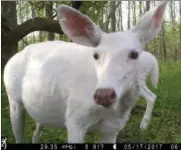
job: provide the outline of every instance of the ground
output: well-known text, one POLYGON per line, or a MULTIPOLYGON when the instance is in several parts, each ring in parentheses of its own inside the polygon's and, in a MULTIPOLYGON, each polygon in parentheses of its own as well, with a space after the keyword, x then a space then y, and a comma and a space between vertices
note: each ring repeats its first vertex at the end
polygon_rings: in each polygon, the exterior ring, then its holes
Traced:
MULTIPOLYGON (((181 143, 181 62, 175 63, 177 62, 159 62, 160 70, 160 79, 159 84, 157 89, 152 88, 149 82, 148 83, 151 90, 157 95, 158 99, 157 99, 154 111, 160 113, 160 117, 153 116, 151 123, 149 127, 146 131, 141 131, 139 128, 144 112, 144 111, 132 115, 127 125, 124 130, 122 130, 117 138, 117 142, 130 142, 137 143, 135 142, 148 143, 181 143)), ((8 138, 8 143, 14 143, 15 141, 12 131, 10 122, 9 113, 9 107, 7 97, 4 89, 2 85, 1 91, 2 95, 2 134, 8 138)), ((47 128, 49 129, 44 129, 40 142, 50 142, 59 143, 66 142, 67 138, 67 134, 66 130, 62 129, 53 129, 47 128)), ((29 143, 31 142, 32 133, 35 127, 35 122, 27 115, 26 123, 25 136, 25 141, 29 143)), ((97 138, 96 134, 89 134, 86 138, 87 143, 94 142, 97 138)), ((139 98, 141 99, 137 102, 141 104, 146 104, 143 98, 139 98)))

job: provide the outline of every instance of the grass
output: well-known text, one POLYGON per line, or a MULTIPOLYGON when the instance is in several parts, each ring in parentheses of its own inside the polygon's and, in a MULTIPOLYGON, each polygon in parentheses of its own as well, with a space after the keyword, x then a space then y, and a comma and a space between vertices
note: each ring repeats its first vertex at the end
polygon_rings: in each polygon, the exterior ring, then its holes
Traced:
MULTIPOLYGON (((162 62, 158 65, 160 65, 160 80, 159 85, 157 89, 153 89, 148 81, 149 88, 158 96, 156 103, 154 111, 158 112, 161 114, 158 118, 153 116, 151 123, 147 131, 141 131, 139 128, 144 112, 144 111, 135 115, 132 115, 125 128, 125 129, 120 132, 117 138, 118 142, 130 142, 134 143, 138 142, 147 143, 181 143, 181 62, 176 63, 174 62, 162 62)), ((9 113, 9 107, 7 98, 3 86, 2 89, 2 135, 7 136, 8 138, 8 143, 14 143, 15 141, 12 131, 10 122, 9 113)), ((62 129, 54 129, 46 128, 43 133, 41 137, 41 142, 65 143, 67 139, 67 134, 66 130, 62 129)), ((26 119, 25 140, 27 142, 31 142, 32 133, 35 127, 35 122, 27 115, 26 119)), ((97 138, 96 134, 89 134, 86 138, 86 142, 94 142, 97 138)), ((137 103, 146 104, 142 97, 137 103)))

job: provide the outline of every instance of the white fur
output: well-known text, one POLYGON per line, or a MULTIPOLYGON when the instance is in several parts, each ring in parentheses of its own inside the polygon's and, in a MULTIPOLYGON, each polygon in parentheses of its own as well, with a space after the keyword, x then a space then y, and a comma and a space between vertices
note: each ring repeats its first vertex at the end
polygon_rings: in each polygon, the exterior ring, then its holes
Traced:
MULTIPOLYGON (((18 144, 24 141, 23 135, 24 125, 24 113, 26 109, 29 114, 37 123, 37 128, 32 139, 34 143, 38 142, 43 127, 58 127, 56 128, 66 127, 68 131, 68 143, 80 143, 84 142, 84 137, 88 130, 93 128, 98 130, 102 133, 101 142, 105 142, 112 143, 116 142, 116 137, 119 131, 124 128, 129 118, 131 110, 136 103, 136 99, 140 93, 140 85, 142 85, 139 80, 142 74, 139 74, 142 66, 141 59, 145 63, 149 54, 142 51, 144 43, 140 41, 140 31, 128 31, 98 35, 94 34, 90 35, 91 29, 96 30, 93 24, 88 33, 80 32, 80 36, 76 37, 76 42, 84 37, 94 47, 89 47, 78 44, 60 41, 52 41, 35 44, 30 45, 20 52, 11 58, 5 67, 4 74, 4 81, 9 100, 11 121, 14 135, 18 144), (97 88, 108 88, 113 88, 116 92, 116 102, 107 109, 97 104, 93 101, 93 95, 97 88), (139 55, 138 59, 131 59, 129 55, 131 51, 137 51, 139 55), (96 51, 101 56, 98 61, 94 60, 93 55, 96 51), (97 46, 94 40, 94 36, 99 36, 100 41, 97 46)), ((69 7, 63 5, 58 9, 62 14, 67 13, 73 16, 76 11, 69 7)), ((70 39, 74 32, 67 23, 63 30, 67 29, 70 39)), ((150 110, 149 104, 147 113, 143 122, 147 121, 152 108, 150 110)), ((152 31, 158 31, 158 29, 151 28, 152 31)), ((92 25, 89 19, 87 25, 92 25)), ((67 20, 72 17, 59 19, 67 20)), ((75 28, 79 31, 83 28, 75 28)), ((80 12, 75 15, 82 15, 80 12)), ((153 16, 149 16, 151 21, 153 16)), ((159 33, 155 32, 155 36, 159 33)))
POLYGON ((140 128, 144 129, 148 129, 147 128, 151 120, 152 114, 152 113, 156 99, 156 95, 150 91, 146 85, 146 81, 148 76, 150 75, 152 83, 152 84, 156 89, 157 87, 157 86, 159 78, 159 68, 158 63, 156 59, 151 53, 146 52, 142 53, 142 54, 140 58, 140 73, 139 77, 140 91, 140 95, 144 97, 146 101, 147 104, 146 111, 144 114, 144 116, 140 125, 140 128))

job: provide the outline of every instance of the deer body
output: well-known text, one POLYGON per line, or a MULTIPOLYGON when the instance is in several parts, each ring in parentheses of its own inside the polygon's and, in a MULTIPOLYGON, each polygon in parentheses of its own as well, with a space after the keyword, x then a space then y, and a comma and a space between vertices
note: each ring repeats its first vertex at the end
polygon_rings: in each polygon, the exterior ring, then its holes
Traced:
MULTIPOLYGON (((88 129, 88 128, 106 118, 110 118, 116 121, 115 126, 121 126, 121 120, 115 109, 106 109, 93 103, 92 97, 97 81, 94 68, 92 64, 93 59, 90 54, 92 53, 91 48, 71 43, 70 42, 67 48, 67 43, 56 41, 52 42, 45 42, 28 46, 24 51, 20 52, 13 57, 6 66, 5 73, 5 79, 4 79, 7 90, 10 106, 10 110, 14 116, 10 119, 22 119, 20 115, 16 114, 16 111, 24 110, 24 108, 37 123, 45 127, 55 127, 59 128, 66 127, 69 121, 71 126, 73 120, 75 119, 80 127, 88 129)), ((124 108, 122 113, 119 109, 121 115, 127 112, 124 108)), ((126 106, 132 107, 128 100, 126 106)), ((23 138, 17 139, 17 142, 22 142, 23 138)), ((22 129, 15 125, 14 128, 18 128, 18 130, 24 130, 22 129)), ((98 127, 93 127, 98 129, 98 127)))
MULTIPOLYGON (((15 105, 11 111, 15 111, 16 105, 20 105, 21 109, 25 108, 32 118, 41 125, 47 127, 55 127, 59 128, 66 127, 66 111, 69 110, 72 115, 77 114, 81 119, 85 117, 85 119, 92 117, 95 119, 89 124, 90 126, 104 118, 111 112, 94 104, 92 100, 92 96, 94 91, 97 80, 95 74, 95 70, 92 64, 93 58, 90 57, 93 51, 88 47, 78 45, 70 42, 68 48, 66 42, 55 41, 51 42, 42 42, 42 43, 29 46, 24 50, 15 55, 9 62, 5 70, 5 86, 6 84, 10 104, 15 105), (101 115, 97 117, 97 113, 101 115), (71 102, 71 105, 67 104, 71 102)), ((140 57, 140 73, 138 80, 140 85, 145 84, 146 78, 151 71, 153 61, 151 60, 152 56, 144 51, 140 57)), ((112 109, 112 113, 116 113, 116 111, 112 109)), ((119 114, 123 114, 124 110, 119 114)))

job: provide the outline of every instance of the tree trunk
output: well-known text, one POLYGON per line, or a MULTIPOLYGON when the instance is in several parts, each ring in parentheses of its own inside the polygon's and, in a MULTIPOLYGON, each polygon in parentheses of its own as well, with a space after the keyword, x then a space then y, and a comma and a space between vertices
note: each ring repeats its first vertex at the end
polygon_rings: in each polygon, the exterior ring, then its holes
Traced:
MULTIPOLYGON (((17 26, 17 22, 16 1, 3 1, 1 2, 1 6, 2 12, 1 10, 2 16, 1 14, 2 20, 1 28, 2 32, 1 30, 2 34, 1 37, 8 35, 12 30, 14 28, 17 26)), ((3 49, 2 47, 2 65, 1 70, 4 69, 4 65, 5 65, 9 58, 13 56, 13 54, 17 52, 18 44, 18 42, 16 42, 8 49, 3 49)), ((8 42, 8 38, 7 41, 3 41, 3 38, 2 41, 2 45, 6 42, 8 42)))
POLYGON ((162 38, 163 36, 162 40, 163 46, 163 50, 164 60, 168 59, 167 58, 167 52, 165 38, 165 28, 163 24, 162 29, 162 38))
POLYGON ((120 19, 121 31, 125 30, 123 28, 123 22, 122 9, 122 4, 120 0, 120 10, 119 8, 120 15, 120 19))
MULTIPOLYGON (((169 4, 170 8, 170 17, 172 25, 172 34, 175 35, 176 34, 176 30, 175 26, 176 22, 175 24, 175 19, 174 10, 175 12, 174 7, 174 2, 172 1, 170 1, 170 6, 169 4)), ((176 46, 175 48, 175 44, 171 45, 172 49, 174 52, 174 58, 176 62, 177 58, 178 52, 176 46)))
POLYGON ((115 2, 117 1, 112 1, 110 6, 112 7, 109 9, 113 9, 110 11, 112 12, 111 17, 111 31, 114 32, 116 31, 116 15, 115 17, 116 13, 115 15, 116 7, 115 2))
POLYGON ((139 16, 143 15, 142 14, 142 1, 139 1, 139 16))
MULTIPOLYGON (((155 39, 154 42, 153 46, 154 48, 154 55, 158 57, 159 56, 158 51, 157 44, 158 40, 155 39)), ((155 7, 156 6, 155 1, 152 1, 153 6, 155 7)))
POLYGON ((170 1, 170 14, 171 22, 174 23, 175 22, 174 18, 173 9, 173 1, 170 1))
MULTIPOLYGON (((53 2, 52 1, 49 1, 45 2, 45 9, 46 17, 52 19, 53 15, 53 2)), ((47 36, 49 41, 53 41, 54 39, 54 33, 50 32, 49 31, 47 36)))
POLYGON ((106 6, 106 13, 105 11, 106 15, 106 20, 104 24, 103 22, 103 28, 105 32, 108 32, 109 24, 109 22, 110 18, 108 17, 109 15, 108 9, 109 11, 108 7, 109 9, 109 1, 106 6))
MULTIPOLYGON (((23 39, 19 41, 18 46, 19 50, 23 48, 24 46, 25 48, 25 43, 23 41, 23 39)), ((17 15, 21 16, 22 12, 22 8, 21 4, 22 6, 22 1, 19 1, 19 6, 20 10, 19 8, 19 15, 17 10, 17 15)), ((23 17, 20 17, 20 25, 23 21, 23 17)))
POLYGON ((161 37, 161 35, 158 35, 159 42, 157 47, 160 51, 160 56, 162 61, 163 59, 163 53, 162 46, 163 46, 161 42, 160 43, 161 37))
MULTIPOLYGON (((149 11, 150 9, 150 1, 146 1, 146 7, 145 12, 149 11)), ((148 44, 146 44, 145 47, 146 50, 148 50, 148 44)))
MULTIPOLYGON (((35 18, 36 16, 34 5, 31 4, 31 5, 32 18, 35 18)), ((32 35, 33 33, 32 43, 35 43, 36 39, 35 41, 35 35, 33 31, 32 35)))
POLYGON ((40 42, 44 41, 44 33, 45 32, 41 31, 39 33, 39 40, 40 42))
POLYGON ((146 1, 146 10, 144 11, 149 11, 150 9, 150 1, 146 1))
POLYGON ((130 27, 130 1, 128 1, 128 16, 127 29, 131 28, 130 27))
POLYGON ((111 4, 112 6, 111 2, 112 4, 111 0, 109 5, 109 3, 107 3, 106 10, 106 20, 103 24, 102 27, 105 32, 109 32, 109 24, 112 14, 114 14, 120 3, 120 2, 119 0, 115 7, 115 9, 112 9, 111 4), (107 8, 110 8, 110 11, 108 11, 109 9, 107 8))
MULTIPOLYGON (((118 13, 117 26, 117 31, 120 31, 121 26, 120 23, 120 17, 121 19, 120 15, 121 11, 120 13, 120 7, 118 7, 118 13)), ((117 14, 116 13, 116 15, 117 15, 117 14)))
POLYGON ((132 1, 133 7, 133 25, 137 24, 136 23, 136 2, 134 1, 132 1))

